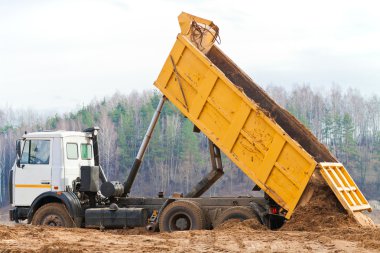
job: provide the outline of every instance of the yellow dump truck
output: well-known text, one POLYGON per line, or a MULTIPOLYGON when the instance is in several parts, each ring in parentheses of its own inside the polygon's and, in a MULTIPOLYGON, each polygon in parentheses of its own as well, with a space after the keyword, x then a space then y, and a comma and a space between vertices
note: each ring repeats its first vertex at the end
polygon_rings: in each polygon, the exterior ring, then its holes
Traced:
POLYGON ((313 176, 318 177, 319 171, 345 209, 360 221, 361 211, 366 210, 371 211, 371 207, 344 167, 329 151, 308 129, 286 110, 278 105, 229 58, 215 44, 219 35, 219 28, 211 21, 194 16, 183 12, 179 17, 181 32, 177 37, 174 45, 156 81, 155 85, 183 114, 236 164, 262 190, 281 207, 280 213, 289 219, 303 196, 306 202, 309 196, 304 195, 305 189, 313 176))
POLYGON ((297 206, 308 201, 312 194, 314 181, 328 184, 344 208, 363 225, 372 224, 361 212, 372 209, 346 170, 316 137, 287 111, 279 106, 215 45, 220 29, 210 21, 183 13, 179 17, 181 31, 155 83, 156 87, 163 93, 127 179, 124 183, 108 180, 102 170, 99 159, 98 136, 99 128, 95 127, 78 132, 66 131, 25 133, 16 145, 17 159, 9 174, 10 219, 16 222, 24 220, 36 225, 93 227, 108 228, 145 227, 149 230, 171 231, 213 228, 229 219, 247 219, 257 217, 265 225, 273 229, 278 228, 291 217, 297 206), (130 192, 162 109, 166 100, 170 100, 194 125, 194 130, 205 134, 209 139, 211 170, 191 191, 167 196, 160 190, 157 197, 131 197, 130 192), (209 198, 201 196, 223 175, 221 151, 245 173, 256 185, 253 189, 265 191, 264 197, 217 197, 209 198))

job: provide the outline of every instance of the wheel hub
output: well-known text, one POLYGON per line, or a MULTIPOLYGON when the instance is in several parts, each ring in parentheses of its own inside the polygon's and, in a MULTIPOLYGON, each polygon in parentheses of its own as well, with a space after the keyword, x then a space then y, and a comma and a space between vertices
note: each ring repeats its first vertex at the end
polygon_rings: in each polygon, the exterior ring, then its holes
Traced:
POLYGON ((190 230, 191 228, 191 221, 187 214, 181 213, 183 214, 178 214, 172 217, 172 218, 169 223, 170 225, 170 229, 173 231, 179 231, 190 230))
POLYGON ((43 221, 42 224, 42 225, 53 226, 63 226, 63 222, 61 217, 60 216, 51 214, 51 215, 46 216, 43 221))

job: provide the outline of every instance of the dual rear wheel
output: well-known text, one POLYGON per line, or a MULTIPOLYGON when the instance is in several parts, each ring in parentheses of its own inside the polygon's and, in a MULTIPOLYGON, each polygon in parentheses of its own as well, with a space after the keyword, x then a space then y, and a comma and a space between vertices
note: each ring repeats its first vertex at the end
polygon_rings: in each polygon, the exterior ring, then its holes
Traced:
POLYGON ((159 227, 160 231, 172 232, 173 231, 193 230, 206 229, 206 220, 203 212, 200 206, 196 202, 184 200, 178 200, 169 204, 163 211, 160 217, 159 222, 159 227))
POLYGON ((248 219, 256 218, 255 214, 253 212, 249 207, 241 206, 236 206, 229 208, 224 211, 218 216, 213 224, 213 227, 216 227, 229 220, 235 219, 241 221, 248 219))
MULTIPOLYGON (((203 211, 200 206, 196 202, 185 200, 177 200, 168 205, 163 211, 160 217, 159 222, 159 228, 161 232, 167 232, 189 230, 196 230, 205 229, 208 227, 208 223, 203 211)), ((239 206, 235 206, 227 209, 220 214, 213 223, 213 227, 216 227, 220 225, 224 222, 231 219, 237 219, 241 221, 248 219, 255 218, 255 215, 252 210, 248 207, 239 206)))

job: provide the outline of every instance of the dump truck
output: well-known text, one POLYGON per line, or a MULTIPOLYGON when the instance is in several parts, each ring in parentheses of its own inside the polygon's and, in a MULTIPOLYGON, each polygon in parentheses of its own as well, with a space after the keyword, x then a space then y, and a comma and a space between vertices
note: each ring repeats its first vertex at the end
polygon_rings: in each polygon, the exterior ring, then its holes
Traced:
POLYGON ((99 162, 98 127, 92 127, 81 132, 61 131, 27 133, 16 143, 17 159, 10 173, 9 189, 11 202, 10 219, 17 222, 21 220, 37 225, 92 227, 107 228, 145 227, 152 231, 171 231, 212 228, 229 219, 242 219, 257 218, 265 225, 273 229, 279 228, 294 212, 298 205, 306 204, 312 196, 314 182, 318 181, 328 185, 347 212, 363 225, 372 223, 361 212, 365 210, 371 211, 371 207, 345 168, 309 130, 286 110, 277 104, 215 44, 219 37, 219 28, 211 21, 182 12, 178 18, 181 29, 157 79, 153 84, 163 93, 128 176, 125 182, 108 181, 99 162), (130 192, 163 107, 166 101, 170 101, 179 111, 193 123, 195 132, 202 132, 209 140, 211 170, 191 191, 166 196, 160 191, 157 197, 141 197, 131 196, 130 192), (243 196, 239 197, 201 197, 223 174, 222 152, 254 182, 254 190, 264 191, 264 197, 243 196))

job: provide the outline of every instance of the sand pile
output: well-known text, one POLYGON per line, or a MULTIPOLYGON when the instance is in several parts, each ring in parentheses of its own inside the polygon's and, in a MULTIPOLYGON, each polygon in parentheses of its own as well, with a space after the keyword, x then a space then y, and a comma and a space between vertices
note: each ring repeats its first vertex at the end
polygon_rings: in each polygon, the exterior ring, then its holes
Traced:
POLYGON ((336 228, 357 227, 359 226, 353 218, 348 215, 337 199, 334 194, 328 186, 324 185, 316 189, 315 190, 313 196, 307 205, 297 208, 293 214, 290 220, 285 223, 281 230, 294 231, 319 231, 328 228, 336 228))

